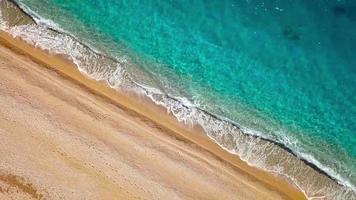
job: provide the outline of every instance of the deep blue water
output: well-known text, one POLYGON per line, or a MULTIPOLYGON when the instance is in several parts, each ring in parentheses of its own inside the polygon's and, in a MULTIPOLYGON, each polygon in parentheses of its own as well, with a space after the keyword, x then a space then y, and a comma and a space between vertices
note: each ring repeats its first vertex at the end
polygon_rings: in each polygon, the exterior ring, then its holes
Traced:
POLYGON ((266 137, 282 143, 294 151, 313 156, 324 166, 331 168, 344 179, 356 185, 356 1, 349 0, 268 0, 223 0, 219 1, 197 0, 162 1, 136 0, 19 0, 40 15, 55 22, 63 29, 70 32, 96 48, 114 57, 126 56, 142 69, 148 72, 155 82, 151 87, 158 87, 170 95, 184 97, 211 113, 227 118, 248 129, 260 132, 266 137))

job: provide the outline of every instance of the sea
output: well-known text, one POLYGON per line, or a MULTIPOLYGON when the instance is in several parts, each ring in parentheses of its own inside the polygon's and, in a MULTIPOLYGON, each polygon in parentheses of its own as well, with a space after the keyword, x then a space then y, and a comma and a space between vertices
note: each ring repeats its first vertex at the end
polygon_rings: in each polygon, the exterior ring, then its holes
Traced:
POLYGON ((81 72, 94 79, 107 82, 110 87, 119 90, 130 90, 147 97, 155 103, 164 107, 181 122, 189 125, 202 127, 207 135, 227 151, 238 156, 249 164, 286 179, 303 191, 309 199, 356 199, 356 0, 136 0, 0 0, 0 29, 52 53, 63 55, 73 61, 81 72))

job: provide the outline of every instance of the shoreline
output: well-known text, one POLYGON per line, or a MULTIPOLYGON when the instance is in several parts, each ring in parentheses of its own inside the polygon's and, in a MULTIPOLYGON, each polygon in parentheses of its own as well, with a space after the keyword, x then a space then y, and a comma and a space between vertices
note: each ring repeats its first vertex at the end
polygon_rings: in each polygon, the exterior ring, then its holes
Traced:
POLYGON ((0 36, 1 44, 15 52, 24 56, 28 57, 35 62, 49 69, 54 71, 67 79, 69 79, 85 88, 89 91, 126 110, 133 112, 146 118, 153 123, 157 124, 162 128, 166 129, 171 134, 178 138, 189 141, 197 145, 233 166, 239 170, 254 178, 267 186, 273 188, 292 199, 305 199, 304 195, 293 186, 280 178, 269 174, 261 170, 249 166, 238 158, 238 157, 229 153, 222 149, 205 135, 202 132, 199 128, 190 128, 177 122, 175 118, 167 113, 163 108, 153 104, 141 97, 133 95, 121 94, 121 93, 110 88, 104 84, 88 78, 79 72, 73 64, 59 56, 49 54, 43 51, 30 46, 19 40, 13 38, 6 33, 1 32, 0 36), (161 118, 163 114, 165 117, 161 118))
MULTIPOLYGON (((195 124, 213 141, 230 154, 236 155, 247 164, 270 174, 274 174, 282 179, 295 185, 309 198, 324 196, 330 198, 353 199, 354 193, 353 187, 349 186, 349 182, 342 179, 331 169, 322 165, 309 154, 299 154, 290 149, 283 144, 266 139, 258 133, 251 133, 247 130, 242 131, 241 127, 228 119, 214 115, 201 109, 195 109, 191 110, 189 106, 185 106, 181 100, 145 87, 139 83, 137 83, 131 75, 137 72, 141 73, 140 69, 133 72, 128 72, 125 68, 120 66, 114 69, 119 69, 118 75, 123 77, 118 77, 116 70, 113 71, 110 66, 121 65, 120 61, 102 53, 89 45, 84 43, 78 38, 56 26, 50 27, 42 26, 42 23, 47 24, 37 14, 32 15, 22 15, 27 11, 21 9, 15 2, 11 1, 14 7, 5 12, 5 16, 10 17, 4 20, 12 23, 13 29, 9 30, 13 37, 21 38, 25 42, 53 55, 59 55, 67 60, 72 60, 81 73, 90 79, 100 80, 105 86, 109 85, 116 89, 116 84, 123 87, 126 94, 133 95, 134 100, 142 100, 142 95, 144 100, 154 107, 158 107, 163 106, 165 111, 169 112, 173 117, 173 121, 188 121, 188 124, 195 124), (72 49, 79 50, 79 54, 75 53, 70 52, 72 49), (22 18, 27 18, 24 24, 22 18), (16 26, 23 23, 25 26, 16 26), (41 40, 42 37, 48 40, 41 40), (54 43, 55 48, 52 49, 54 43), (124 83, 120 83, 122 79, 124 83), (126 87, 128 83, 128 90, 126 87)), ((146 78, 143 74, 136 78, 141 81, 141 77, 146 78)), ((29 14, 33 11, 28 10, 29 14)), ((4 0, 5 4, 8 0, 4 0)))

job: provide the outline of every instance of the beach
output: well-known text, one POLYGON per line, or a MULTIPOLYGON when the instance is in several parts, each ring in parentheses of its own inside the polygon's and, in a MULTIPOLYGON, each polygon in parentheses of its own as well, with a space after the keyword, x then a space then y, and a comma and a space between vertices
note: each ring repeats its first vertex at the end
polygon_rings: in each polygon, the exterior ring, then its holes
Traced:
POLYGON ((178 122, 162 108, 151 103, 145 98, 133 94, 115 91, 104 84, 87 78, 78 71, 72 63, 61 57, 32 47, 18 39, 14 39, 5 32, 1 32, 0 63, 0 143, 0 199, 173 199, 305 199, 304 195, 294 186, 278 177, 249 166, 234 155, 228 153, 202 133, 199 127, 190 127, 178 122))
MULTIPOLYGON (((265 11, 259 10, 258 3, 235 2, 230 0, 216 4, 200 0, 189 6, 182 1, 158 3, 114 0, 79 2, 40 0, 0 0, 0 131, 0 199, 326 199, 355 199, 354 175, 355 151, 354 122, 354 62, 351 43, 344 46, 339 27, 334 33, 335 24, 344 27, 353 22, 351 6, 343 3, 317 1, 306 4, 301 0, 284 12, 285 2, 267 2, 265 11), (309 27, 297 25, 302 13, 312 19, 309 27), (319 27, 322 23, 328 31, 322 33, 319 27), (264 23, 271 23, 271 28, 264 27, 264 23)), ((342 33, 353 39, 354 28, 342 33)))

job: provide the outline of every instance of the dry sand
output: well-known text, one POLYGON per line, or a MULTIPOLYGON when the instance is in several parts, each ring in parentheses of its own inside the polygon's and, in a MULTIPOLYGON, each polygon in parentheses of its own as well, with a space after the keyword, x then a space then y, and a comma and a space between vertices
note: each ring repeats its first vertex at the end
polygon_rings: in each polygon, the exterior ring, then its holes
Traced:
POLYGON ((60 57, 47 54, 1 32, 0 39, 0 199, 170 199, 304 199, 303 194, 284 180, 247 165, 237 157, 226 152, 210 140, 197 128, 191 128, 179 123, 161 108, 140 97, 115 91, 101 83, 88 79, 78 72, 71 63, 60 57))

